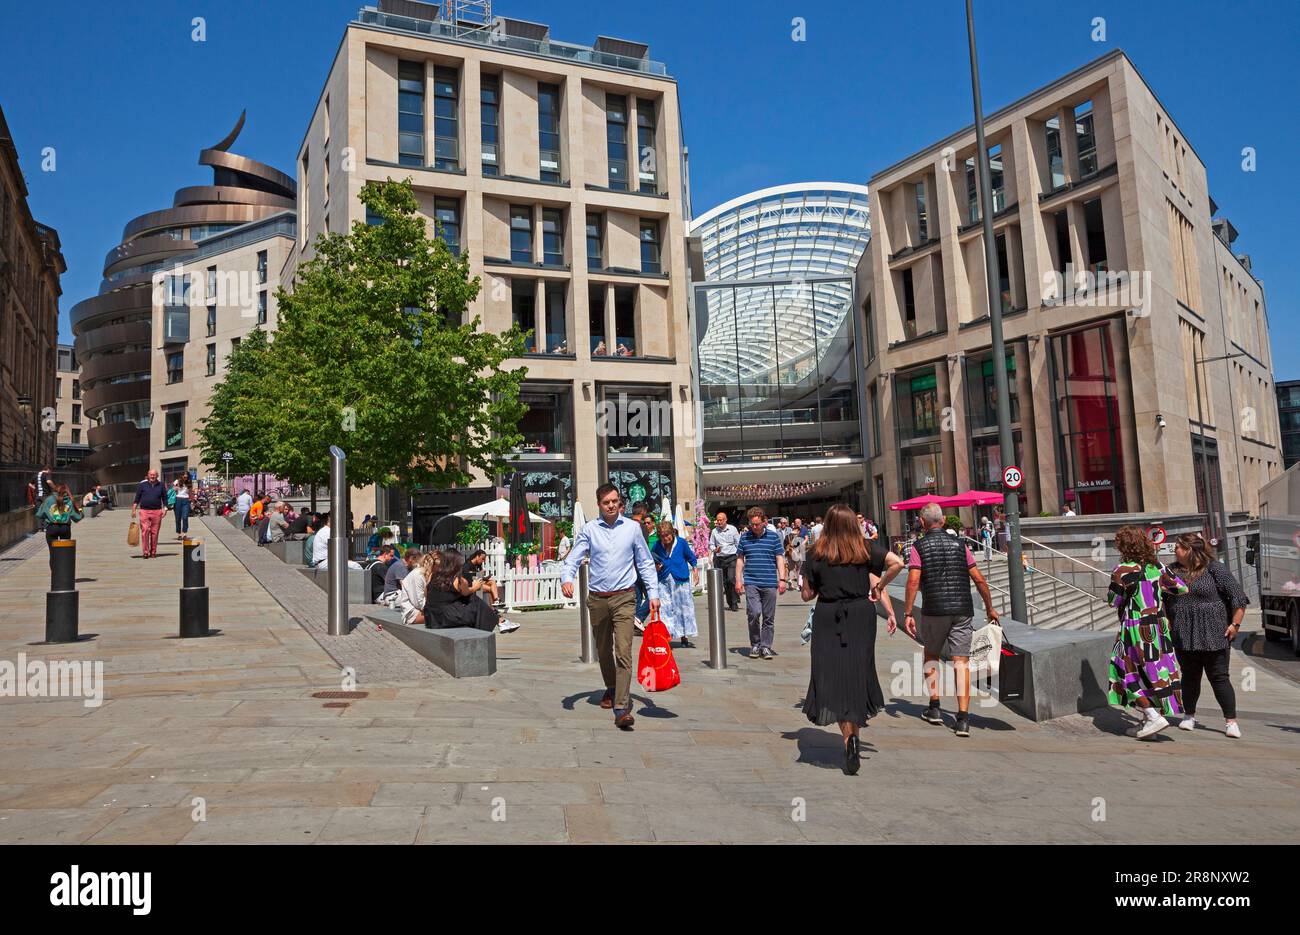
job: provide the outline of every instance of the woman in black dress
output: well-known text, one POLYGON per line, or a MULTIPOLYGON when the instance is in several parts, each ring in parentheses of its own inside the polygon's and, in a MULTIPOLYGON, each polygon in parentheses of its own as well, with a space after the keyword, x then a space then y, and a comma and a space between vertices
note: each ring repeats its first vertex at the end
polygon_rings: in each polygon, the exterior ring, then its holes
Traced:
POLYGON ((1178 726, 1184 730, 1194 730, 1202 673, 1207 677, 1225 718, 1225 735, 1240 739, 1241 733, 1236 717, 1235 694, 1229 675, 1229 663, 1232 640, 1237 636, 1249 600, 1240 584, 1221 562, 1217 561, 1212 548, 1200 534, 1182 534, 1175 543, 1176 563, 1171 570, 1188 585, 1187 593, 1170 599, 1168 603, 1172 612, 1171 632, 1180 669, 1184 717, 1178 726))
MULTIPOLYGON (((901 559, 888 552, 882 544, 864 539, 852 507, 839 503, 829 510, 822 531, 804 564, 801 596, 804 601, 818 599, 813 618, 810 680, 803 709, 810 721, 822 727, 837 723, 844 737, 844 773, 854 775, 860 768, 859 729, 884 706, 883 695, 875 669, 876 608, 869 595, 889 565, 902 565, 901 559)), ((896 621, 887 592, 881 594, 891 634, 896 630, 896 621)))
POLYGON ((466 567, 464 558, 457 550, 449 549, 441 553, 438 566, 428 582, 424 615, 426 628, 466 627, 489 631, 500 625, 502 633, 512 632, 520 627, 508 621, 477 595, 482 589, 482 583, 472 580, 473 569, 466 567))

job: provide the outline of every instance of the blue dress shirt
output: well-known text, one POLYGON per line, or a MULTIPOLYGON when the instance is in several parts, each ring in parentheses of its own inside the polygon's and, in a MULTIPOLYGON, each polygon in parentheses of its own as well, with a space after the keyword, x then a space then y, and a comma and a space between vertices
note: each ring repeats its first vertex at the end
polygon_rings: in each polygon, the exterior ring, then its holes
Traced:
POLYGON ((574 544, 563 565, 562 583, 572 582, 583 559, 589 559, 589 590, 595 592, 612 592, 632 588, 638 574, 651 599, 658 599, 658 583, 654 560, 651 556, 640 525, 626 516, 620 515, 613 524, 608 524, 601 518, 589 522, 578 532, 574 544))

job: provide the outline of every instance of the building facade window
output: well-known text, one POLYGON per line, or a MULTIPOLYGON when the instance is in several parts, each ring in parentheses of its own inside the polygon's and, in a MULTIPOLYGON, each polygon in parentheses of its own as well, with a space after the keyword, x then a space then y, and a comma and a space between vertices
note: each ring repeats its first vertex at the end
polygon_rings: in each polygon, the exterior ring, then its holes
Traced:
POLYGON ((615 344, 614 355, 623 357, 637 356, 636 301, 636 287, 619 286, 614 289, 615 344))
POLYGON ((923 244, 929 239, 928 222, 928 215, 925 180, 921 180, 915 184, 915 207, 917 223, 917 244, 923 244))
POLYGON ((977 178, 976 158, 972 156, 966 159, 964 164, 966 183, 967 209, 967 224, 977 223, 980 219, 980 214, 977 178))
POLYGON ((185 447, 185 417, 186 409, 183 405, 165 410, 164 435, 164 449, 171 450, 185 447))
POLYGON ((510 233, 511 261, 515 263, 524 263, 529 264, 534 263, 532 207, 525 205, 512 205, 510 209, 510 233))
POLYGON ((215 335, 217 326, 217 310, 216 306, 208 306, 206 320, 206 336, 211 337, 215 335))
POLYGON ((607 288, 602 284, 590 284, 588 292, 589 320, 589 337, 590 351, 593 357, 610 355, 610 349, 607 341, 605 316, 606 310, 605 293, 607 288))
POLYGON ((257 324, 262 325, 267 323, 268 317, 267 292, 264 290, 258 293, 257 306, 257 324))
POLYGON ((81 385, 80 380, 74 378, 72 384, 72 399, 81 399, 81 385))
POLYGON ((1046 121, 1044 129, 1048 176, 1047 183, 1048 190, 1052 191, 1063 187, 1066 183, 1059 116, 1053 116, 1046 121))
POLYGON ((1053 379, 1054 412, 1061 480, 1061 502, 1072 505, 1079 514, 1128 512, 1124 474, 1124 456, 1119 416, 1114 341, 1123 339, 1123 332, 1112 321, 1097 326, 1050 337, 1050 357, 1053 379))
POLYGON ((638 165, 639 191, 643 193, 656 194, 658 190, 657 183, 657 163, 656 136, 657 126, 655 101, 643 98, 637 98, 638 149, 637 157, 638 165))
POLYGON ((210 377, 216 374, 217 357, 216 350, 216 343, 206 345, 206 375, 210 377))
POLYGON ((206 297, 210 300, 216 300, 218 288, 217 270, 217 266, 209 266, 206 270, 206 297))
POLYGON ((399 61, 398 101, 398 163, 403 166, 423 167, 425 163, 425 68, 423 62, 399 61))
POLYGON ((621 191, 628 191, 628 141, 627 96, 607 93, 606 98, 608 166, 609 176, 609 188, 621 191))
POLYGON ((571 393, 567 388, 525 383, 521 390, 519 400, 526 406, 526 412, 519 422, 518 431, 524 438, 516 453, 531 466, 535 462, 572 457, 572 415, 571 393))
POLYGON ((460 168, 459 131, 459 76, 456 69, 447 67, 434 67, 435 109, 434 132, 434 166, 439 169, 455 170, 460 168))
POLYGON ((932 366, 895 379, 897 394, 897 429, 901 440, 906 440, 931 437, 939 434, 939 411, 936 374, 932 366))
POLYGON ((457 198, 435 198, 434 211, 440 234, 447 245, 449 251, 456 256, 460 256, 460 203, 457 198))
POLYGON ((557 84, 538 84, 539 165, 541 181, 557 183, 562 180, 560 134, 560 116, 561 104, 560 89, 557 84))
POLYGON ((71 429, 71 444, 81 444, 81 429, 71 429))
POLYGON ((500 176, 500 79, 498 75, 484 73, 481 77, 480 96, 481 142, 482 156, 482 175, 487 176, 500 176))
POLYGON ((567 332, 567 282, 550 281, 546 283, 545 290, 546 352, 557 354, 570 354, 567 332))
POLYGON ((1102 203, 1100 199, 1094 199, 1083 203, 1083 209, 1088 268, 1094 273, 1104 272, 1109 269, 1102 203))
POLYGON ((873 361, 877 355, 874 315, 871 298, 869 295, 864 303, 864 329, 866 341, 867 364, 873 361))
POLYGON ((1002 211, 1007 205, 1005 190, 1005 181, 1003 167, 1003 156, 1001 144, 997 144, 989 148, 988 155, 990 174, 990 183, 992 198, 992 210, 995 216, 1002 211))
POLYGON ((669 389, 629 388, 602 386, 601 391, 601 409, 607 443, 605 450, 605 474, 623 493, 628 511, 637 502, 660 503, 665 499, 674 503, 672 409, 669 389))
POLYGON ((604 215, 597 213, 587 213, 586 218, 586 230, 588 265, 589 270, 603 270, 603 227, 604 215))
POLYGON ((536 283, 532 280, 515 278, 511 280, 512 325, 525 335, 525 353, 536 353, 537 346, 536 337, 536 283))
POLYGON ((902 272, 903 298, 903 327, 905 339, 911 339, 917 337, 917 314, 913 274, 912 268, 908 268, 902 272))
POLYGON ((173 384, 183 381, 183 352, 176 352, 167 355, 167 384, 173 384))
POLYGON ((662 267, 660 251, 660 225, 658 220, 642 218, 640 222, 641 268, 644 273, 658 274, 662 272, 662 267))
POLYGON ((560 209, 544 208, 542 214, 543 263, 549 266, 564 266, 564 212, 560 209))
POLYGON ((256 258, 257 280, 259 284, 264 284, 267 282, 268 270, 268 251, 262 250, 257 252, 256 258))
POLYGON ((1076 133, 1076 143, 1079 177, 1086 178, 1098 172, 1097 151, 1092 100, 1088 100, 1076 106, 1073 113, 1076 133))
POLYGON ((82 419, 81 418, 82 407, 78 404, 74 404, 72 407, 72 416, 71 420, 72 424, 77 425, 81 424, 82 419))

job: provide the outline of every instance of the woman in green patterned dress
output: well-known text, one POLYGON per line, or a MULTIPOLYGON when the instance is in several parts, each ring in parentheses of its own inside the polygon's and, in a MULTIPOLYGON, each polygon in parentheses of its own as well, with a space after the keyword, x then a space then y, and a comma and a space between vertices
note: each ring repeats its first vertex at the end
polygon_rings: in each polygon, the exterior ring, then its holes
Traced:
POLYGON ((1186 594, 1188 587, 1182 580, 1159 564, 1152 543, 1141 528, 1127 524, 1116 532, 1115 545, 1123 560, 1113 571, 1109 592, 1109 600, 1119 611, 1120 629, 1112 654, 1109 670, 1109 703, 1137 708, 1144 719, 1136 734, 1138 740, 1150 737, 1170 726, 1167 717, 1182 714, 1180 674, 1164 605, 1164 595, 1186 594))

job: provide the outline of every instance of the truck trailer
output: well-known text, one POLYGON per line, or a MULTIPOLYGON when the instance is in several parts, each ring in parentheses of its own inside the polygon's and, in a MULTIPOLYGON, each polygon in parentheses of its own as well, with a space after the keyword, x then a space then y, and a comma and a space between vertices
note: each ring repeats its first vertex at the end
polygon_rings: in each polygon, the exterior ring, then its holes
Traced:
POLYGON ((1262 487, 1260 493, 1260 527, 1258 546, 1248 558, 1256 567, 1265 636, 1268 641, 1288 641, 1295 654, 1300 656, 1300 464, 1296 464, 1262 487))

